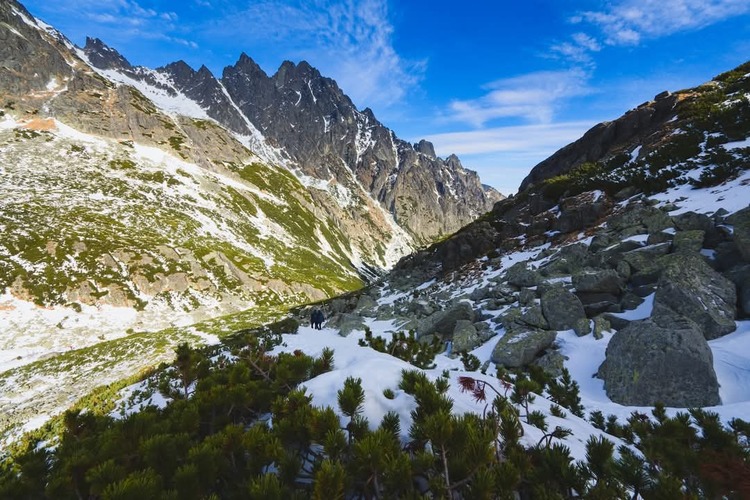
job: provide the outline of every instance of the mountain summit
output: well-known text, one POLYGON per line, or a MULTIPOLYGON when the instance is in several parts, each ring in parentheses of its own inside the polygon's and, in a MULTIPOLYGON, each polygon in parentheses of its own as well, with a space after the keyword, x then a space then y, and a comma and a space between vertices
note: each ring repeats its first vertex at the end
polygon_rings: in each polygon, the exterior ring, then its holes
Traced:
POLYGON ((327 182, 334 181, 340 190, 356 193, 361 190, 392 214, 397 223, 411 235, 417 245, 428 243, 437 236, 450 234, 491 208, 502 196, 493 189, 482 185, 474 172, 464 169, 459 161, 438 159, 432 146, 424 140, 416 147, 403 141, 376 119, 370 108, 360 111, 332 79, 324 77, 305 60, 297 64, 285 60, 274 75, 269 76, 247 54, 242 53, 235 64, 224 69, 219 80, 204 66, 196 72, 181 60, 153 71, 132 67, 113 49, 98 41, 87 42, 84 52, 92 65, 101 70, 112 70, 149 86, 179 93, 198 104, 207 115, 234 132, 243 135, 259 132, 267 143, 279 149, 288 165, 304 175, 327 182))

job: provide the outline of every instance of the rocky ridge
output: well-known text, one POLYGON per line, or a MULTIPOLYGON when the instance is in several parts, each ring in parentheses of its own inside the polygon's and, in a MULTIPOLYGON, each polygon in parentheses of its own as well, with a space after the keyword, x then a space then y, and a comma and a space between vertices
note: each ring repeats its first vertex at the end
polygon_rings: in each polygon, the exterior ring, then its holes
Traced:
MULTIPOLYGON (((184 95, 199 106, 211 118, 239 135, 262 135, 263 140, 280 149, 287 165, 305 175, 324 182, 333 182, 349 196, 372 198, 393 215, 398 224, 409 232, 418 244, 428 243, 437 236, 450 234, 488 210, 502 196, 493 189, 482 185, 475 173, 464 168, 457 157, 437 158, 432 145, 425 141, 412 145, 397 138, 394 133, 377 120, 370 109, 359 111, 333 80, 325 77, 307 63, 284 62, 274 75, 269 76, 245 53, 217 79, 204 65, 197 72, 181 61, 153 70, 133 66, 119 54, 99 40, 88 39, 83 52, 93 66, 106 72, 106 76, 117 79, 116 73, 173 95, 184 95)), ((323 193, 317 193, 323 206, 330 203, 323 193)))

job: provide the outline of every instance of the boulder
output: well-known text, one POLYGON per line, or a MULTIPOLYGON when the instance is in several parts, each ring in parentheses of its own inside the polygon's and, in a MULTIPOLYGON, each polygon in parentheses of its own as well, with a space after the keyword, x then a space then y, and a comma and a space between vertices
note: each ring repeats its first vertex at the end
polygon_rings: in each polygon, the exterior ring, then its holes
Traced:
POLYGON ((589 271, 574 274, 572 277, 572 283, 577 292, 586 293, 602 293, 607 294, 620 295, 624 289, 625 285, 625 281, 614 269, 607 269, 603 270, 589 271))
POLYGON ((510 368, 516 368, 528 365, 541 353, 552 345, 556 337, 556 331, 541 330, 530 327, 519 326, 506 332, 504 336, 499 340, 492 352, 491 359, 494 363, 510 368))
POLYGON ((605 313, 601 315, 602 319, 608 322, 612 328, 619 331, 627 327, 632 321, 619 316, 615 314, 605 313))
POLYGON ((616 272, 625 280, 629 279, 632 273, 632 269, 630 265, 626 261, 622 260, 617 263, 615 267, 616 272))
MULTIPOLYGON (((585 327, 581 330, 583 323, 580 321, 587 319, 582 303, 578 297, 564 288, 559 286, 548 287, 542 294, 541 299, 541 307, 544 315, 552 330, 560 330, 577 329, 575 334, 582 335, 590 333, 590 330, 585 327)), ((587 320, 584 324, 588 325, 587 320)))
POLYGON ((598 370, 598 376, 604 380, 604 386, 608 396, 615 402, 625 405, 652 406, 658 402, 675 407, 696 407, 713 406, 720 403, 718 382, 713 367, 712 353, 702 333, 687 319, 665 328, 650 320, 633 321, 625 328, 615 333, 606 350, 606 358, 598 370))
POLYGON ((593 237, 591 242, 588 248, 591 253, 596 253, 612 246, 616 244, 620 241, 615 235, 609 234, 605 232, 599 232, 593 237))
POLYGON ((623 240, 625 241, 614 240, 614 243, 606 247, 599 250, 599 252, 610 256, 621 254, 639 249, 644 247, 645 245, 643 242, 634 240, 623 240))
POLYGON ((475 319, 475 314, 470 303, 466 302, 459 302, 458 304, 444 311, 437 312, 419 321, 419 325, 417 329, 417 336, 420 338, 427 335, 436 335, 444 339, 450 338, 456 326, 457 321, 462 320, 466 320, 473 323, 475 319))
POLYGON ((511 307, 495 320, 500 322, 506 330, 511 330, 513 324, 519 322, 522 315, 522 310, 518 307, 511 307))
POLYGON ((525 262, 519 262, 510 267, 506 272, 506 279, 509 284, 520 288, 525 287, 533 287, 538 285, 543 280, 538 272, 528 269, 525 262))
POLYGON ((365 324, 363 318, 358 315, 346 313, 343 313, 339 315, 338 314, 336 323, 339 330, 339 335, 345 337, 355 330, 365 330, 365 324))
POLYGON ((678 232, 675 234, 673 242, 673 251, 676 253, 699 253, 703 246, 705 231, 701 230, 688 230, 678 232))
POLYGON ((563 233, 567 233, 580 230, 595 225, 605 214, 611 210, 613 203, 611 199, 606 195, 597 191, 589 191, 570 197, 561 200, 559 204, 560 208, 560 213, 556 223, 556 229, 563 233))
POLYGON ((712 230, 714 226, 714 223, 711 218, 704 214, 700 214, 692 211, 688 211, 671 217, 675 227, 681 231, 698 230, 703 230, 704 232, 708 232, 712 230))
POLYGON ((536 291, 530 288, 524 288, 519 291, 518 297, 519 305, 524 306, 529 306, 535 303, 536 295, 536 291))
POLYGON ((629 280, 632 285, 637 286, 652 284, 657 282, 663 270, 664 265, 659 258, 668 253, 671 247, 671 243, 662 243, 627 252, 623 254, 623 260, 629 264, 632 272, 629 280))
POLYGON ((624 236, 647 233, 652 234, 673 226, 672 221, 668 214, 661 210, 652 206, 637 204, 630 204, 622 212, 614 216, 610 217, 607 223, 607 228, 619 233, 624 236))
POLYGON ((716 217, 717 212, 713 218, 703 214, 696 213, 691 211, 680 214, 672 217, 675 227, 682 231, 697 230, 702 230, 705 234, 703 244, 705 248, 715 248, 725 237, 722 230, 716 227, 716 224, 720 223, 716 217))
POLYGON ((378 308, 378 304, 375 299, 368 294, 364 294, 359 297, 357 302, 356 309, 363 315, 370 317, 374 317, 378 308))
POLYGON ((634 310, 644 302, 644 299, 639 295, 630 291, 626 291, 620 301, 620 305, 623 310, 634 310))
POLYGON ((701 256, 688 254, 672 254, 659 281, 655 296, 652 317, 659 324, 665 326, 677 315, 688 318, 696 323, 707 340, 715 339, 736 330, 737 300, 735 285, 729 280, 711 268, 701 256))
POLYGON ((738 314, 740 314, 744 317, 750 317, 750 264, 736 266, 724 275, 735 284, 737 290, 738 300, 738 314))
POLYGON ((592 256, 589 252, 589 247, 580 243, 562 247, 550 261, 540 270, 545 276, 568 275, 579 272, 584 268, 591 265, 592 256))
POLYGON ((612 326, 608 320, 602 316, 596 316, 593 321, 594 324, 593 329, 593 336, 598 340, 603 338, 603 332, 612 330, 612 326))
POLYGON ((480 301, 490 297, 490 287, 482 287, 474 289, 469 296, 470 300, 475 301, 480 301))
POLYGON ((587 317, 592 317, 604 312, 621 312, 620 299, 618 296, 607 293, 580 293, 576 292, 576 294, 582 303, 587 317))
POLYGON ((661 231, 662 232, 653 233, 649 235, 646 241, 646 245, 655 245, 665 243, 671 243, 674 239, 674 234, 669 232, 661 231))
POLYGON ((415 300, 409 304, 408 308, 408 312, 419 318, 429 316, 435 313, 436 308, 431 304, 427 301, 423 300, 415 300))
POLYGON ((541 306, 534 304, 525 311, 517 321, 525 324, 530 326, 542 329, 549 329, 549 324, 544 315, 542 311, 541 306))
POLYGON ((481 342, 477 329, 472 322, 465 320, 458 320, 452 335, 453 348, 453 352, 457 353, 469 351, 478 346, 481 342))
POLYGON ((540 367, 549 375, 554 378, 562 376, 562 371, 564 367, 564 362, 567 358, 558 351, 556 350, 549 350, 544 354, 532 363, 540 367))
POLYGON ((726 219, 727 223, 733 226, 733 235, 735 246, 744 261, 750 262, 750 206, 731 215, 726 219))

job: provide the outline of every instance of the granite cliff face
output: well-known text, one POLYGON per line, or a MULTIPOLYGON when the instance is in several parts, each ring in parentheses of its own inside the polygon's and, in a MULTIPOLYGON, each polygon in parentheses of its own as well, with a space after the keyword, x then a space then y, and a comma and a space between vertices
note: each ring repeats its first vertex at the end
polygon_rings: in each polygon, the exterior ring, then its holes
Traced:
POLYGON ((244 52, 235 65, 225 68, 221 79, 217 79, 204 65, 197 72, 181 61, 153 70, 133 67, 115 51, 100 41, 88 39, 84 52, 91 64, 99 69, 113 71, 173 94, 179 93, 189 98, 220 124, 240 135, 260 135, 273 147, 279 149, 288 165, 305 175, 324 182, 334 182, 343 193, 359 195, 359 190, 385 208, 418 244, 428 243, 435 238, 455 231, 491 208, 502 196, 493 189, 483 186, 475 172, 464 169, 457 157, 437 158, 433 146, 424 140, 414 146, 397 138, 394 133, 377 120, 370 109, 359 111, 333 80, 325 77, 307 63, 284 62, 274 75, 269 76, 244 52))

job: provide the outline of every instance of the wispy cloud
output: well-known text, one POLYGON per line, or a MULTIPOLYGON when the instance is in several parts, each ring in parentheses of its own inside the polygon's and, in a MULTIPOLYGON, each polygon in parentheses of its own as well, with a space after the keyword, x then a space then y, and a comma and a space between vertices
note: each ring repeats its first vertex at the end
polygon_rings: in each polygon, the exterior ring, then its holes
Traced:
POLYGON ((225 18, 212 22, 208 29, 210 36, 229 37, 241 36, 249 44, 273 45, 271 50, 293 60, 306 59, 324 74, 333 77, 357 105, 386 107, 402 101, 409 91, 416 87, 423 76, 426 62, 404 60, 393 47, 393 27, 389 20, 387 0, 342 0, 290 1, 270 0, 251 4, 243 10, 227 12, 225 18))
POLYGON ((750 3, 746 0, 616 0, 605 3, 601 9, 578 12, 570 18, 570 22, 576 26, 578 31, 565 40, 552 43, 549 48, 549 56, 562 59, 567 62, 591 69, 595 67, 595 54, 602 50, 604 46, 637 46, 645 40, 655 39, 682 32, 698 30, 730 18, 750 13, 750 3))
POLYGON ((736 16, 750 13, 750 3, 746 0, 622 0, 608 5, 605 9, 582 12, 571 19, 575 23, 588 23, 598 28, 605 43, 612 45, 638 45, 643 39, 656 38, 680 32, 699 29, 736 16))
MULTIPOLYGON (((197 47, 196 43, 184 36, 183 30, 179 25, 179 17, 177 13, 171 10, 159 10, 144 6, 137 0, 72 0, 65 2, 45 2, 37 0, 26 0, 44 18, 45 12, 54 11, 56 18, 62 14, 71 19, 85 19, 97 25, 100 31, 108 36, 107 42, 127 42, 137 38, 156 39, 193 48, 197 47)), ((87 25, 81 29, 88 29, 87 25)), ((81 33, 86 35, 90 33, 81 33)))
POLYGON ((588 86, 588 76, 585 71, 578 69, 555 71, 543 71, 495 81, 485 86, 487 93, 478 99, 453 101, 450 105, 451 118, 468 123, 476 127, 481 127, 495 119, 506 118, 519 118, 530 123, 549 123, 553 120, 556 109, 569 98, 591 94, 593 90, 588 86))
POLYGON ((434 143, 437 155, 444 157, 454 153, 460 156, 465 166, 479 171, 483 182, 492 185, 505 194, 510 194, 515 192, 523 179, 534 165, 548 157, 562 147, 581 137, 596 122, 590 121, 571 121, 567 122, 490 128, 481 130, 436 134, 425 138, 434 143))
POLYGON ((441 155, 447 155, 454 153, 459 155, 510 152, 519 154, 528 153, 533 156, 543 155, 547 156, 561 147, 578 138, 594 124, 590 121, 572 121, 566 122, 489 128, 481 130, 445 133, 428 136, 427 140, 433 142, 436 148, 436 152, 441 155))

